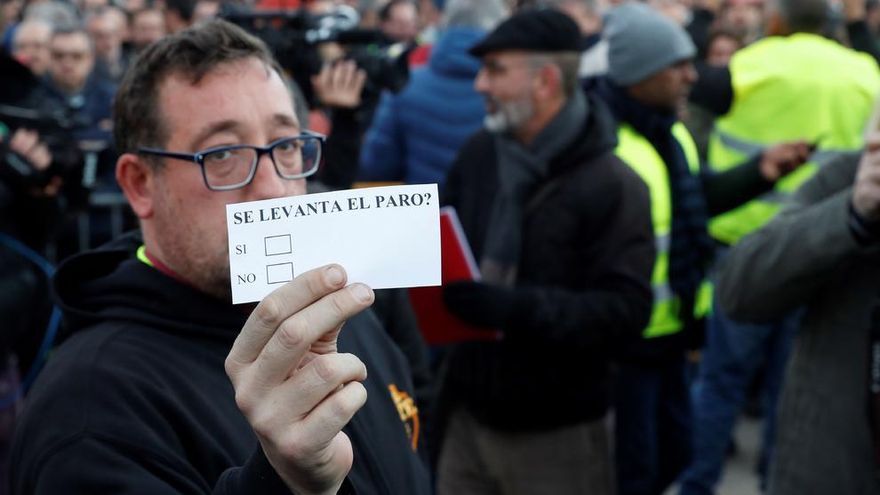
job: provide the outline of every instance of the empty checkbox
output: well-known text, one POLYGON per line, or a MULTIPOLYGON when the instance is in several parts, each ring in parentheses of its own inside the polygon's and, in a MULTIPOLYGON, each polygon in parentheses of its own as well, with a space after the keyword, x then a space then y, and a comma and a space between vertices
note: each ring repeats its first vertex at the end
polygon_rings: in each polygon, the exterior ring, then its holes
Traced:
POLYGON ((274 284, 285 283, 293 280, 294 276, 293 273, 293 263, 284 263, 267 265, 267 284, 274 284))
POLYGON ((271 236, 265 237, 265 250, 266 256, 271 256, 288 254, 292 254, 292 242, 290 233, 285 235, 271 236))

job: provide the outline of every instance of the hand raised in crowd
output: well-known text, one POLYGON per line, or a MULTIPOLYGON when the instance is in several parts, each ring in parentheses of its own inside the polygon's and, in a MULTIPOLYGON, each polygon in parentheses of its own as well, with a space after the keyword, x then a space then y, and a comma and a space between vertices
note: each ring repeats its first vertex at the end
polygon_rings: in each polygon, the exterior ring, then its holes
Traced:
POLYGON ((345 108, 353 109, 358 107, 361 102, 361 95, 366 79, 366 74, 364 70, 357 67, 356 62, 349 60, 343 60, 330 64, 325 64, 320 73, 311 78, 312 85, 316 95, 321 102, 328 107, 345 108))
POLYGON ((858 215, 868 221, 880 221, 880 132, 874 132, 866 141, 864 150, 859 164, 853 189, 852 205, 858 215))
POLYGON ((330 265, 304 273, 266 297, 251 314, 226 359, 226 370, 233 384, 237 403, 256 433, 267 459, 288 487, 296 494, 335 494, 352 466, 353 454, 350 439, 341 430, 366 401, 366 390, 360 382, 366 379, 367 373, 364 363, 354 355, 337 353, 337 338, 344 321, 371 305, 374 297, 371 289, 360 283, 345 287, 346 274, 339 265, 330 265))
POLYGON ((762 175, 765 179, 771 182, 775 182, 798 168, 806 162, 813 150, 807 141, 801 140, 799 141, 787 142, 774 145, 765 150, 762 156, 759 168, 762 175))

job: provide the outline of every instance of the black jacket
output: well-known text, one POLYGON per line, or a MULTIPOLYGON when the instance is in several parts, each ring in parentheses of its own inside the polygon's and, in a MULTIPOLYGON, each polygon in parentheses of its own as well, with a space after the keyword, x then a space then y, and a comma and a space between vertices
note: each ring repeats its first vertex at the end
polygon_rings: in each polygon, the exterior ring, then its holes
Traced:
MULTIPOLYGON (((73 258, 62 266, 55 279, 55 288, 72 332, 57 349, 33 389, 18 427, 12 453, 13 493, 153 494, 166 493, 289 493, 263 456, 253 431, 235 404, 233 388, 224 371, 224 360, 248 313, 179 283, 133 257, 139 241, 131 235, 106 248, 73 258)), ((415 417, 403 422, 389 390, 392 385, 411 397, 413 392, 406 360, 368 310, 349 321, 339 337, 340 351, 357 354, 368 367, 368 401, 345 429, 354 446, 354 465, 345 486, 359 494, 429 493, 429 474, 420 452, 414 452, 408 432, 419 428, 415 417)))
MULTIPOLYGON (((639 334, 649 321, 652 303, 650 280, 655 255, 648 189, 644 182, 612 153, 616 144, 615 127, 602 103, 590 96, 589 114, 579 138, 549 164, 549 179, 537 187, 524 210, 523 241, 511 317, 502 341, 458 344, 450 353, 444 398, 465 404, 483 424, 514 431, 543 429, 598 419, 606 413, 609 399, 608 363, 621 338, 639 334)), ((497 159, 492 135, 481 130, 463 147, 448 176, 445 202, 455 207, 476 259, 480 260, 498 182, 497 159)))

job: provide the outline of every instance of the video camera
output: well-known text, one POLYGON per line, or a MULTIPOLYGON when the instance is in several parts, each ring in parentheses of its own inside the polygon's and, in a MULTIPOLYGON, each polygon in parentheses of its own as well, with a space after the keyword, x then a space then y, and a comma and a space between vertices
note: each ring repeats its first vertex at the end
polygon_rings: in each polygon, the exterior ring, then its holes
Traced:
POLYGON ((29 188, 45 186, 54 176, 67 177, 79 169, 83 162, 83 153, 73 135, 74 130, 89 125, 82 118, 72 112, 58 111, 50 112, 9 105, 0 104, 0 122, 10 128, 11 133, 20 128, 37 131, 42 142, 46 144, 52 154, 52 164, 45 170, 36 170, 19 155, 8 149, 4 142, 0 151, 0 178, 17 186, 29 188))
POLYGON ((409 76, 408 55, 414 46, 390 43, 381 31, 358 28, 359 17, 355 9, 349 6, 341 5, 324 14, 313 14, 302 8, 290 11, 255 11, 227 4, 221 9, 220 16, 259 37, 269 46, 284 69, 289 72, 302 90, 310 106, 317 106, 310 78, 321 70, 323 62, 317 49, 319 44, 331 42, 338 43, 347 49, 347 58, 353 60, 366 74, 366 82, 362 97, 365 102, 377 100, 382 90, 397 92, 407 83, 409 76))

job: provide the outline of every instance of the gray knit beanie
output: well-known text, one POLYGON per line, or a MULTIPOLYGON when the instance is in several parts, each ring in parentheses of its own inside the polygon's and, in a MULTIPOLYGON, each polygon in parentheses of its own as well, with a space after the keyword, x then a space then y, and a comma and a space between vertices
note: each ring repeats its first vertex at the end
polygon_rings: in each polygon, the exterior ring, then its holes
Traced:
POLYGON ((608 41, 608 66, 608 77, 618 85, 625 86, 633 85, 674 64, 694 57, 696 49, 689 35, 678 25, 654 9, 639 2, 628 2, 612 9, 608 14, 603 35, 608 41))

